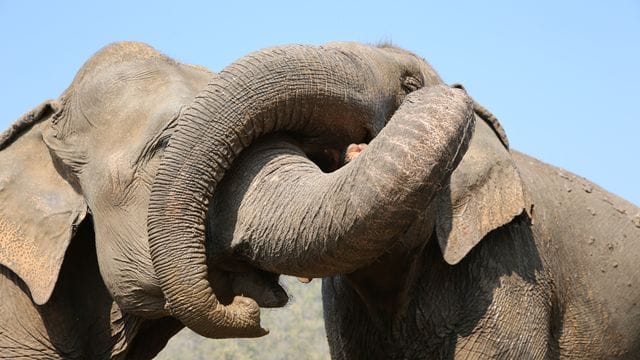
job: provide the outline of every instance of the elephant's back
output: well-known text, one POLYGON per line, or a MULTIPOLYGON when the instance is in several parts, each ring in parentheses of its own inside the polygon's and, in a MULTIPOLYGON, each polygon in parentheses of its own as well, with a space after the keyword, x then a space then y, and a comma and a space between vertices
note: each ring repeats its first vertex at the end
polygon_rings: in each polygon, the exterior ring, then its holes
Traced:
POLYGON ((611 355, 622 355, 616 351, 640 350, 638 340, 640 332, 640 268, 640 210, 636 206, 583 178, 562 169, 546 164, 528 156, 514 151, 513 155, 527 190, 533 227, 537 243, 553 274, 557 292, 560 314, 564 323, 563 332, 587 343, 594 341, 591 334, 602 332, 604 345, 614 351, 611 355))

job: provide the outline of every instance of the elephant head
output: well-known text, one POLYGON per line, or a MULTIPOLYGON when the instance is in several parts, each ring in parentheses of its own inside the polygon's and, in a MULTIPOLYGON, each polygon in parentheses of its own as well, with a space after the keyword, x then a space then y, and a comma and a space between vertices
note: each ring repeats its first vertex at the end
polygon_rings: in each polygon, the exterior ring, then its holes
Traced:
MULTIPOLYGON (((172 137, 154 181, 149 210, 149 243, 153 262, 171 313, 193 330, 205 336, 235 328, 238 334, 257 332, 260 325, 247 316, 257 307, 245 298, 224 307, 218 302, 207 278, 206 263, 206 221, 213 195, 223 175, 241 151, 259 137, 272 132, 286 131, 302 144, 307 155, 322 164, 332 164, 331 156, 323 158, 323 154, 334 154, 351 143, 368 142, 375 137, 365 155, 349 166, 324 176, 296 178, 295 187, 286 187, 267 201, 280 204, 276 207, 260 202, 254 204, 263 211, 245 217, 258 219, 253 228, 232 241, 235 254, 253 264, 271 271, 308 277, 321 276, 352 270, 380 255, 430 202, 464 155, 475 122, 472 101, 461 91, 441 85, 413 94, 417 89, 443 83, 425 61, 406 51, 391 47, 375 47, 350 43, 334 43, 324 46, 286 46, 257 51, 235 62, 214 78, 179 119, 176 134, 172 137)), ((243 190, 233 187, 218 195, 232 197, 243 190)), ((308 172, 318 168, 311 163, 304 163, 308 172)), ((238 227, 239 218, 229 227, 238 227)))
MULTIPOLYGON (((66 250, 82 221, 92 225, 95 237, 98 263, 101 275, 110 294, 122 310, 147 318, 167 316, 164 297, 152 265, 147 238, 147 211, 152 183, 162 154, 184 105, 190 103, 211 77, 216 76, 202 68, 177 63, 146 45, 138 43, 118 43, 106 47, 87 61, 58 100, 45 102, 16 121, 12 127, 0 136, 0 264, 10 269, 24 281, 37 305, 46 303, 56 285, 66 250)), ((283 304, 282 294, 251 289, 251 284, 262 281, 277 283, 277 279, 260 272, 249 274, 235 282, 211 269, 210 276, 220 278, 218 291, 223 301, 232 298, 234 291, 254 296, 260 305, 277 306, 283 304)))

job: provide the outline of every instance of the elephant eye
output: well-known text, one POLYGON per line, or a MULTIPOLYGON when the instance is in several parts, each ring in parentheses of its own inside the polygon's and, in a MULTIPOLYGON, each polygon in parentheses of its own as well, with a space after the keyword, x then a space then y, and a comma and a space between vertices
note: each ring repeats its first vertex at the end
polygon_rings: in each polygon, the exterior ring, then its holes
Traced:
POLYGON ((140 166, 145 164, 153 158, 157 154, 163 151, 167 147, 173 131, 170 128, 170 131, 164 131, 151 140, 142 150, 142 151, 134 162, 140 166))
POLYGON ((171 136, 171 134, 165 134, 159 138, 151 147, 149 156, 153 156, 162 151, 167 147, 171 136))
POLYGON ((418 78, 414 76, 410 75, 406 75, 401 78, 401 85, 402 89, 406 92, 406 94, 410 93, 419 89, 423 86, 422 81, 418 78))

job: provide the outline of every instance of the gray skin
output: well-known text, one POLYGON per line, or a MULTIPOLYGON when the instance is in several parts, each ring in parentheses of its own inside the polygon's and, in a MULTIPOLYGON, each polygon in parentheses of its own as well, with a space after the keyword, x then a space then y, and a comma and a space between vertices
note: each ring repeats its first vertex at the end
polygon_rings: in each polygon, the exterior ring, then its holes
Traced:
POLYGON ((260 328, 241 316, 252 308, 250 302, 219 306, 207 288, 206 275, 188 264, 206 253, 213 258, 235 257, 229 268, 247 263, 265 270, 307 278, 322 277, 326 327, 333 358, 638 358, 640 349, 640 290, 636 260, 640 255, 640 209, 577 176, 508 149, 508 143, 495 117, 476 103, 476 128, 471 132, 470 101, 443 86, 428 65, 407 52, 348 44, 332 44, 322 48, 293 47, 265 50, 241 59, 213 81, 181 119, 156 178, 150 204, 150 245, 155 269, 171 282, 162 284, 174 315, 201 335, 232 327, 251 334, 260 328), (360 143, 375 136, 361 156, 337 170, 326 174, 318 164, 332 163, 317 154, 332 154, 352 143, 360 143), (403 89, 400 68, 413 61, 419 86, 430 87, 411 94, 394 114, 394 109, 407 96, 388 89, 403 89), (294 134, 293 138, 274 137, 251 146, 236 162, 236 155, 259 135, 282 128, 294 134), (181 259, 179 269, 161 259, 181 259), (216 241, 206 243, 204 223, 208 221, 209 237, 216 241), (188 308, 185 299, 204 299, 188 308), (233 162, 232 170, 220 183, 220 177, 233 162), (154 241, 164 244, 154 253, 154 241), (179 240, 171 243, 165 234, 179 240))
MULTIPOLYGON (((238 297, 229 305, 221 304, 210 285, 206 267, 206 221, 210 202, 220 180, 240 152, 261 135, 286 130, 304 145, 306 154, 324 164, 324 155, 345 148, 348 144, 366 142, 385 131, 388 151, 368 160, 381 170, 394 164, 406 163, 405 171, 380 179, 372 178, 367 168, 356 168, 353 174, 342 172, 319 186, 310 208, 305 210, 309 221, 311 214, 326 216, 343 205, 334 202, 343 199, 322 199, 322 194, 335 192, 336 187, 349 188, 344 183, 352 180, 351 175, 360 173, 371 182, 357 212, 350 211, 340 223, 326 225, 334 230, 326 233, 318 227, 300 238, 306 239, 318 235, 317 243, 325 242, 326 250, 342 251, 341 241, 350 238, 364 241, 367 233, 383 229, 388 240, 408 223, 404 219, 419 211, 416 204, 432 194, 432 190, 457 159, 454 155, 442 161, 442 157, 467 145, 462 134, 471 125, 471 102, 461 90, 441 89, 428 96, 439 109, 406 107, 407 113, 429 111, 410 121, 409 129, 384 127, 408 94, 428 83, 436 83, 440 79, 423 60, 408 52, 390 47, 376 47, 352 43, 333 43, 318 47, 295 45, 266 49, 247 55, 229 66, 214 78, 179 118, 177 129, 168 146, 153 184, 149 207, 148 231, 151 257, 171 314, 195 332, 213 338, 219 333, 232 333, 236 336, 259 336, 265 334, 259 323, 258 308, 252 298, 238 297), (406 199, 406 205, 397 209, 398 217, 387 222, 369 223, 385 211, 380 204, 390 203, 392 197, 383 196, 376 188, 389 189, 397 199, 406 199), (411 161, 414 152, 403 149, 403 142, 413 142, 427 153, 422 162, 411 161), (425 131, 436 131, 429 142, 424 142, 425 131), (407 182, 413 185, 400 187, 395 184, 407 182), (423 121, 436 127, 424 127, 423 121)), ((290 236, 305 232, 301 226, 289 223, 290 236)), ((276 253, 264 254, 275 262, 280 257, 276 253)), ((309 253, 321 255, 316 244, 309 253)), ((385 242, 381 242, 375 248, 386 248, 385 242)), ((377 249, 367 256, 378 257, 377 249)), ((351 253, 360 246, 350 246, 351 253)))
MULTIPOLYGON (((215 75, 205 69, 175 62, 146 45, 138 43, 119 43, 105 47, 85 63, 69 87, 58 100, 45 102, 19 119, 0 136, 0 292, 0 357, 5 358, 150 358, 162 349, 170 337, 184 326, 165 309, 165 300, 152 264, 147 241, 147 207, 152 182, 166 143, 173 132, 178 114, 215 75)), ((256 270, 231 274, 210 266, 208 274, 222 301, 229 303, 236 293, 251 296, 263 307, 283 306, 288 299, 277 283, 277 276, 256 270)))

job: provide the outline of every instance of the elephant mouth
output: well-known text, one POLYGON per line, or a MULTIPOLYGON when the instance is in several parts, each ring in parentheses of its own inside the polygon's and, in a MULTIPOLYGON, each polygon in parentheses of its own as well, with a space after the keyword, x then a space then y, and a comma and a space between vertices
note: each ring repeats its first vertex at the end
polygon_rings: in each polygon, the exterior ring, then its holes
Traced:
POLYGON ((327 173, 335 171, 345 165, 346 161, 346 155, 347 149, 350 144, 368 144, 374 137, 368 129, 363 129, 364 135, 356 137, 348 137, 338 140, 330 142, 322 141, 316 141, 312 138, 297 138, 298 144, 307 157, 319 167, 323 172, 327 173))
POLYGON ((303 149, 308 158, 318 166, 323 172, 327 173, 335 171, 341 167, 344 163, 344 156, 345 152, 344 149, 335 148, 331 148, 309 149, 303 149))

